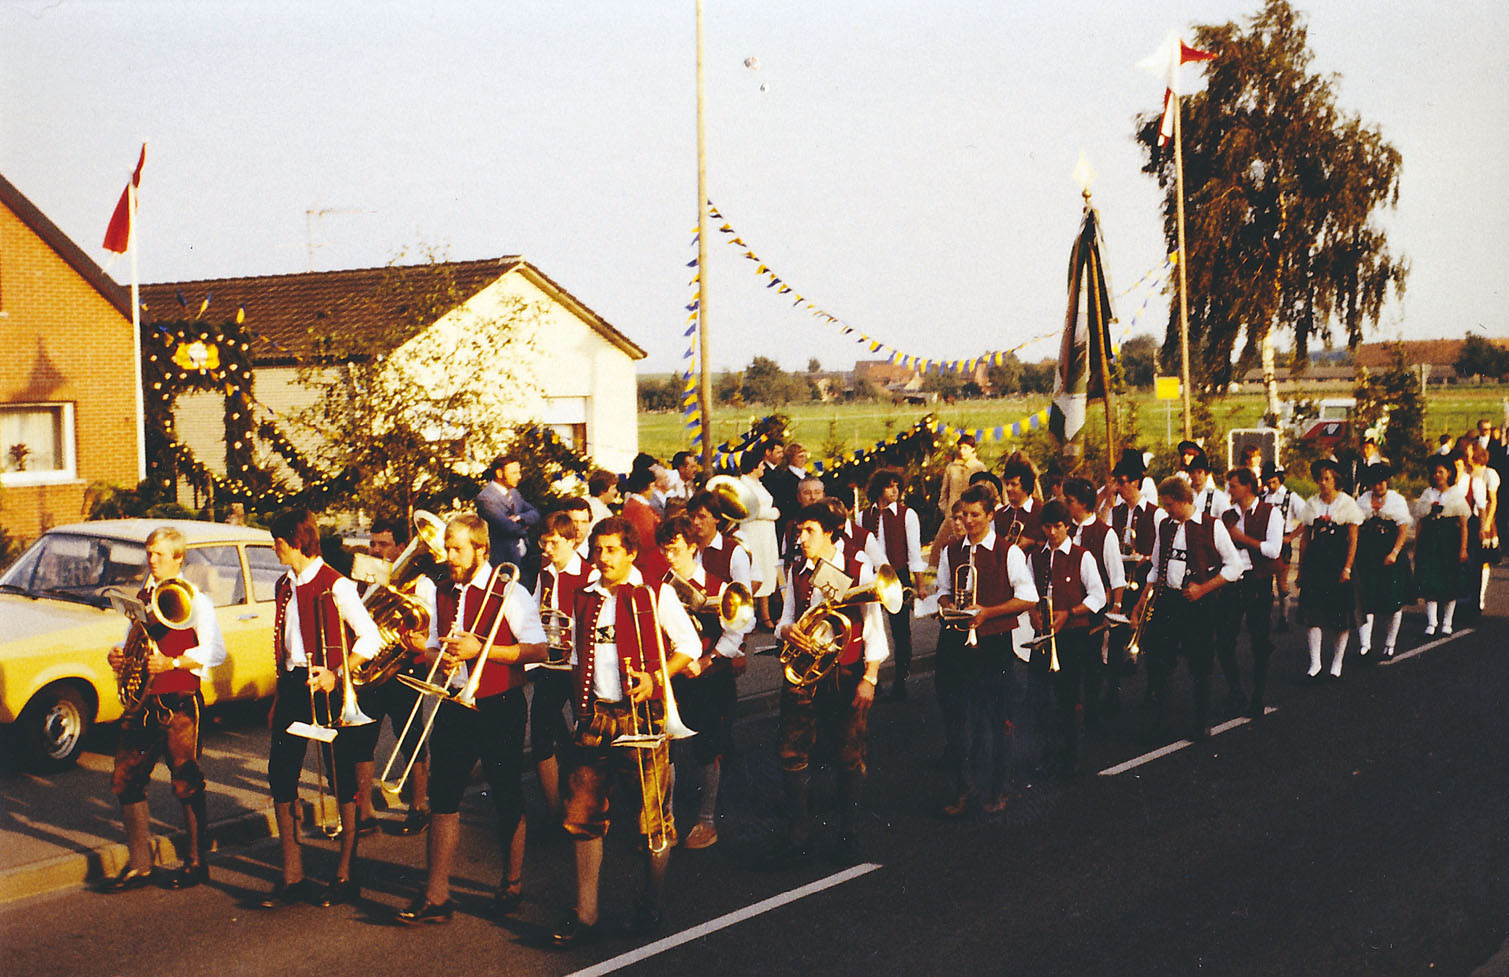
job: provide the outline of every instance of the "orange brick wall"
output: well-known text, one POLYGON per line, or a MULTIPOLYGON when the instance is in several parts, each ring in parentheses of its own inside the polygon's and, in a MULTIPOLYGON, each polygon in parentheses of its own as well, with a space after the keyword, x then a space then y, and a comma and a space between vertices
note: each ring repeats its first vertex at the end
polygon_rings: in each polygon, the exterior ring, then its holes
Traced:
POLYGON ((73 402, 78 481, 59 485, 0 487, 0 522, 7 531, 29 541, 50 526, 83 518, 87 485, 98 482, 124 486, 136 485, 139 429, 135 406, 132 322, 81 277, 10 210, 0 205, 0 374, 0 402, 73 402))

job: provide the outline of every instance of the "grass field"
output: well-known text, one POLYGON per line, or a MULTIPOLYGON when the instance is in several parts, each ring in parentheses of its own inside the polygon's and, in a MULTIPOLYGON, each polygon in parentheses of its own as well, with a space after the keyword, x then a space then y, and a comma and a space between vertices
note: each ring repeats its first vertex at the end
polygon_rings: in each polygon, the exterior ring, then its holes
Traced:
MULTIPOLYGON (((932 411, 944 422, 963 428, 993 428, 1020 420, 1049 405, 1046 397, 1014 397, 922 406, 893 406, 874 403, 723 407, 716 410, 713 434, 715 444, 743 435, 753 421, 776 411, 790 417, 793 436, 821 456, 820 446, 828 442, 843 443, 845 453, 890 439, 932 411)), ((1463 434, 1482 416, 1502 422, 1509 385, 1434 387, 1427 397, 1427 431, 1433 446, 1435 437, 1442 433, 1463 434)), ((683 431, 684 418, 665 412, 639 414, 640 449, 663 459, 689 446, 683 431)), ((1245 392, 1211 400, 1210 407, 1220 428, 1255 427, 1262 415, 1264 402, 1260 392, 1245 392)), ((1163 445, 1168 431, 1165 414, 1167 402, 1156 401, 1150 394, 1135 394, 1140 444, 1151 449, 1163 445)), ((1091 405, 1087 436, 1104 437, 1099 405, 1091 405)), ((1324 388, 1307 389, 1304 395, 1315 398, 1349 395, 1348 387, 1324 388)), ((1173 401, 1171 419, 1172 438, 1178 441, 1182 427, 1179 401, 1173 401)), ((982 444, 982 455, 988 462, 999 456, 1006 444, 982 444)))

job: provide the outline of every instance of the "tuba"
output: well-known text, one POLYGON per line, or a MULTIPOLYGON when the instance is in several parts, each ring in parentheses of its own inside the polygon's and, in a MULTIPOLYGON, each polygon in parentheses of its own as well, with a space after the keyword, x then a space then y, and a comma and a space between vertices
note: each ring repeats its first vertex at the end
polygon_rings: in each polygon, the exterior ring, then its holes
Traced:
POLYGON ((147 662, 157 646, 147 629, 154 623, 173 630, 187 629, 192 612, 193 587, 181 578, 172 578, 161 582, 155 587, 149 605, 145 605, 120 589, 110 595, 112 603, 133 619, 123 650, 125 659, 116 672, 118 696, 126 714, 134 714, 144 703, 152 682, 147 662))
POLYGON ((415 586, 420 576, 445 559, 444 542, 444 523, 436 516, 424 510, 415 510, 413 518, 415 535, 393 563, 386 584, 374 583, 363 598, 363 604, 377 625, 382 641, 378 654, 373 659, 353 665, 351 681, 357 688, 376 687, 391 679, 404 665, 411 653, 405 638, 413 631, 428 632, 431 609, 415 595, 415 586))
POLYGON ((814 647, 809 652, 788 641, 781 650, 780 659, 787 680, 799 688, 811 685, 826 676, 836 664, 853 634, 854 623, 841 613, 843 609, 877 601, 890 613, 898 613, 904 602, 904 588, 893 568, 886 563, 878 569, 876 579, 865 585, 854 587, 836 599, 822 601, 808 609, 791 627, 805 636, 814 647))
POLYGON ((752 489, 739 478, 722 474, 711 477, 704 488, 719 500, 722 515, 729 521, 740 522, 757 516, 760 508, 759 498, 752 489))

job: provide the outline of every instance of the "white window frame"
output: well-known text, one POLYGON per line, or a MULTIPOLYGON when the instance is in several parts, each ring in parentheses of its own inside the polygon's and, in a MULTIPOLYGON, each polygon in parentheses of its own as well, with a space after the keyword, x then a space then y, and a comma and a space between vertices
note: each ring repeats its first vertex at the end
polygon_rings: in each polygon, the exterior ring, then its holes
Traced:
MULTIPOLYGON (((74 416, 74 404, 70 402, 28 402, 0 404, 2 408, 29 410, 58 410, 61 416, 59 449, 62 455, 62 464, 61 468, 42 471, 0 471, 0 486, 11 487, 68 483, 78 481, 74 416)), ((8 452, 9 445, 0 445, 0 452, 8 452)), ((8 455, 0 459, 4 463, 9 464, 8 455)))

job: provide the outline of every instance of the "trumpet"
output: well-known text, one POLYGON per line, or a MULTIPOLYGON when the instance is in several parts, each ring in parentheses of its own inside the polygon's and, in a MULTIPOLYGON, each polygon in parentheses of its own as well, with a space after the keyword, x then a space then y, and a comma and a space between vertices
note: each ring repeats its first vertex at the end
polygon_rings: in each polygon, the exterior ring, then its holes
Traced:
POLYGON ((1132 625, 1133 630, 1126 647, 1126 651, 1129 661, 1134 664, 1138 661, 1144 631, 1149 621, 1153 618, 1157 602, 1162 589, 1157 583, 1149 586, 1146 596, 1133 616, 1132 625))
POLYGON ((876 579, 866 585, 852 588, 834 600, 824 600, 812 606, 791 626, 792 630, 805 636, 813 648, 805 650, 788 640, 779 654, 786 680, 799 688, 811 685, 826 676, 840 659, 843 650, 852 637, 854 625, 842 610, 877 601, 890 613, 898 613, 904 604, 905 591, 894 569, 887 563, 878 568, 876 579))
POLYGON ((1046 644, 1049 650, 1049 672, 1056 673, 1060 671, 1060 664, 1057 653, 1056 632, 1054 625, 1055 614, 1052 593, 1051 557, 1049 563, 1050 569, 1043 584, 1040 600, 1040 615, 1042 619, 1042 628, 1040 634, 1026 644, 1036 651, 1046 644))

